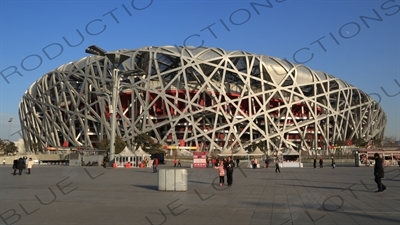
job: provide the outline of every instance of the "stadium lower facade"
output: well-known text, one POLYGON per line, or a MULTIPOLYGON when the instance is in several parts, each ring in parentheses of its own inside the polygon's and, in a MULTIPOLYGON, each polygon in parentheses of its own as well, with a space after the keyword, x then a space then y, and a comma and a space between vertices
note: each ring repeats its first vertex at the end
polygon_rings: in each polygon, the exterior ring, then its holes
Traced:
POLYGON ((26 143, 39 143, 47 147, 64 146, 81 146, 87 148, 97 148, 100 141, 111 137, 111 131, 122 138, 128 146, 132 144, 136 135, 146 133, 164 145, 178 145, 195 148, 204 151, 245 148, 255 143, 264 142, 267 149, 272 150, 287 148, 308 150, 317 149, 326 149, 336 142, 362 138, 366 141, 383 138, 386 122, 386 115, 378 103, 374 99, 355 87, 327 73, 312 70, 304 65, 297 65, 282 59, 240 51, 228 51, 218 48, 199 48, 164 46, 159 47, 152 46, 133 50, 123 50, 117 51, 130 57, 118 67, 120 73, 133 70, 142 70, 141 75, 121 79, 116 111, 117 122, 115 131, 111 130, 110 121, 113 78, 112 73, 114 66, 106 56, 89 56, 77 61, 66 64, 46 74, 32 84, 23 96, 19 110, 23 136, 26 143))

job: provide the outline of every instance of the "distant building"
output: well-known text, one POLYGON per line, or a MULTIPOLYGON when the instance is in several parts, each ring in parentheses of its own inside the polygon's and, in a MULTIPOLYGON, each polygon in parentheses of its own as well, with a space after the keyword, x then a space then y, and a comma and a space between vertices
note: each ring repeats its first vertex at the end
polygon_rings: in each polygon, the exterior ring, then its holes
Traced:
POLYGON ((23 154, 26 153, 25 144, 23 139, 19 139, 18 141, 14 142, 17 148, 18 148, 18 152, 19 154, 23 154))
POLYGON ((106 57, 96 56, 89 56, 75 62, 68 63, 46 74, 31 85, 22 98, 19 111, 22 130, 25 141, 38 142, 46 146, 78 146, 97 147, 101 140, 110 138, 111 132, 115 132, 131 146, 137 134, 146 133, 162 143, 168 145, 195 147, 203 151, 227 148, 237 149, 246 147, 254 143, 265 142, 267 149, 289 148, 309 150, 314 149, 327 149, 337 141, 347 142, 355 139, 362 138, 367 141, 373 138, 383 138, 386 122, 386 116, 380 105, 370 96, 353 86, 327 73, 312 70, 304 65, 297 65, 282 59, 240 51, 227 51, 219 48, 162 46, 119 51, 131 58, 119 67, 121 72, 137 69, 144 70, 144 75, 121 80, 117 111, 117 131, 111 131, 110 120, 110 103, 112 87, 111 73, 113 66, 106 57))

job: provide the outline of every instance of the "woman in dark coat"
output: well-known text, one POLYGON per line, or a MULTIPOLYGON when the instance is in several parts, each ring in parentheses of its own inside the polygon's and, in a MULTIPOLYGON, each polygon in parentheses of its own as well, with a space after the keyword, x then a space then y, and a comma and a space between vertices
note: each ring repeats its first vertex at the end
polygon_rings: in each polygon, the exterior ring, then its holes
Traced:
POLYGON ((23 158, 20 158, 18 161, 18 165, 17 166, 19 171, 19 175, 21 175, 23 170, 24 168, 25 170, 25 163, 23 158))
POLYGON ((381 159, 379 154, 377 153, 374 154, 375 161, 374 170, 375 182, 377 183, 378 189, 377 193, 379 193, 383 192, 386 188, 386 186, 382 184, 381 179, 382 178, 384 177, 384 169, 382 163, 382 159, 381 159))
POLYGON ((13 174, 14 175, 16 175, 16 172, 18 168, 18 161, 19 163, 18 159, 14 159, 16 160, 13 160, 13 167, 12 167, 14 171, 13 174))

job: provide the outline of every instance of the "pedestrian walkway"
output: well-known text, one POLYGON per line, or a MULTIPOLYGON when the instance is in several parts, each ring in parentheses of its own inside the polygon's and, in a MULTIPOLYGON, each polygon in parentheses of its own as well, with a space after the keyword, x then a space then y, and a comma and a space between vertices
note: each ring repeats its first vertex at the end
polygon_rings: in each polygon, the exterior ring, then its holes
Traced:
MULTIPOLYGON (((275 173, 274 168, 250 169, 244 165, 234 170, 233 186, 219 186, 218 171, 212 168, 190 168, 190 164, 182 163, 182 169, 188 170, 188 192, 168 192, 158 191, 158 173, 153 173, 151 168, 120 168, 47 166, 34 166, 31 175, 13 176, 11 166, 0 166, 0 224, 57 225, 83 224, 87 225, 130 224, 156 225, 197 224, 217 225, 226 224, 232 225, 293 224, 400 224, 400 167, 389 167, 385 169, 386 178, 381 181, 388 187, 384 193, 374 193, 377 189, 374 180, 372 167, 354 167, 349 164, 337 164, 336 168, 313 169, 311 164, 303 168, 283 168, 280 173, 275 173)), ((158 169, 178 169, 171 164, 160 165, 158 169)))

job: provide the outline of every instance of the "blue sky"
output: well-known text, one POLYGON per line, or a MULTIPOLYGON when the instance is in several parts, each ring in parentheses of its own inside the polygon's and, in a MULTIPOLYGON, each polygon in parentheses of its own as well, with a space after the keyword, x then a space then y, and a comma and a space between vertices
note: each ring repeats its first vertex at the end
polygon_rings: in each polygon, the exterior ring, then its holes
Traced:
POLYGON ((224 1, 176 1, 144 0, 122 1, 70 1, 64 0, 36 1, 0 0, 0 138, 7 140, 10 128, 13 142, 21 137, 17 133, 20 129, 18 111, 19 102, 30 85, 46 73, 64 64, 88 56, 84 51, 87 46, 95 44, 109 51, 121 49, 133 49, 145 46, 176 45, 188 45, 199 46, 218 47, 228 50, 239 50, 287 59, 293 62, 302 63, 315 70, 320 70, 342 79, 374 97, 381 105, 387 114, 388 122, 385 135, 400 138, 400 0, 369 1, 335 0, 301 1, 282 0, 224 1), (8 123, 10 117, 14 118, 12 122, 8 123))

